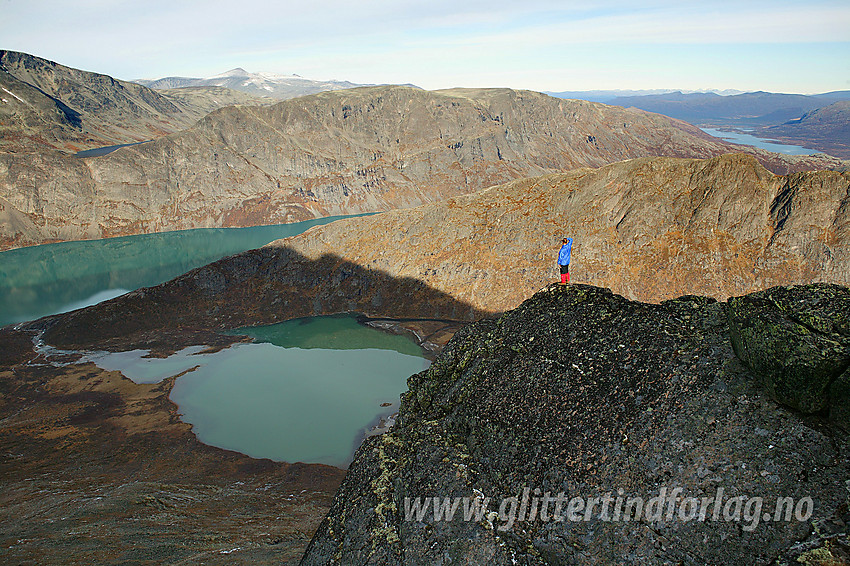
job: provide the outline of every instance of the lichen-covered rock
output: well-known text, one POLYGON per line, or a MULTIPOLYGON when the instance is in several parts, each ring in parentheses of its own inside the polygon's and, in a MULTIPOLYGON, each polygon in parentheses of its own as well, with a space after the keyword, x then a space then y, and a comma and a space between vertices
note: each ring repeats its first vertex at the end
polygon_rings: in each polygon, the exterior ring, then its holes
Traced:
POLYGON ((847 423, 846 414, 847 393, 846 378, 840 383, 836 383, 839 377, 850 365, 850 292, 847 288, 834 285, 817 284, 797 287, 779 287, 729 300, 730 333, 735 352, 760 378, 767 392, 779 402, 805 413, 829 410, 835 420, 847 423), (835 402, 830 401, 833 395, 837 396, 835 402))
MULTIPOLYGON (((732 353, 726 304, 700 297, 684 297, 657 305, 632 302, 605 289, 581 285, 546 288, 499 319, 484 320, 459 331, 429 369, 410 378, 396 427, 386 435, 364 443, 301 564, 337 564, 632 564, 739 565, 765 564, 846 540, 850 443, 846 433, 818 416, 789 411, 765 395, 753 373, 732 353), (646 512, 622 516, 625 500, 640 496, 646 512), (569 513, 568 499, 581 498, 587 506, 597 496, 594 510, 569 513), (543 497, 566 494, 557 522, 551 499, 544 515, 543 497), (787 497, 795 504, 791 517, 775 512, 776 502, 787 497), (452 520, 444 517, 458 501, 452 520), (486 510, 476 516, 475 501, 486 510)), ((831 288, 811 287, 797 290, 814 306, 829 300, 831 288)), ((812 309, 800 309, 801 317, 814 315, 812 309)))

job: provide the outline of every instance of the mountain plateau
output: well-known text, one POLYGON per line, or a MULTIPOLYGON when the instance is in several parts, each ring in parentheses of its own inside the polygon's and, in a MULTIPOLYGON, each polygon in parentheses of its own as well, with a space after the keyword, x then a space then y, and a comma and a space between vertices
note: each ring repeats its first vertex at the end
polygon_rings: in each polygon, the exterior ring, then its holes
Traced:
POLYGON ((224 87, 256 97, 271 97, 278 100, 293 98, 326 91, 346 89, 362 86, 351 82, 331 80, 327 81, 309 79, 296 75, 283 75, 271 73, 252 73, 240 68, 236 68, 221 74, 209 78, 168 77, 151 80, 140 79, 133 82, 158 90, 166 89, 170 92, 189 87, 224 87))

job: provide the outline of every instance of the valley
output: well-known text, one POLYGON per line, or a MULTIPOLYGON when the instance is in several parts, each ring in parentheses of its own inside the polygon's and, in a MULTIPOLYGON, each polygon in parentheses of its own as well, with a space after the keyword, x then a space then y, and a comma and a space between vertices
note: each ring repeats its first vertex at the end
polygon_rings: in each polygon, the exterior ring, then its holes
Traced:
POLYGON ((627 107, 635 107, 681 119, 703 127, 751 133, 760 138, 810 147, 842 159, 850 159, 847 107, 850 102, 850 91, 837 91, 813 95, 798 95, 762 92, 742 93, 724 96, 713 93, 684 93, 679 92, 647 95, 612 97, 606 103, 627 107))
POLYGON ((706 160, 643 158, 601 167, 520 180, 442 202, 355 219, 344 219, 193 270, 165 284, 141 290, 77 312, 49 318, 38 324, 49 343, 65 348, 81 348, 97 342, 107 349, 149 348, 153 337, 167 336, 172 328, 222 329, 254 324, 270 324, 290 318, 351 311, 388 318, 437 318, 470 321, 513 308, 557 277, 554 255, 563 236, 574 237, 574 280, 604 287, 635 301, 658 302, 688 294, 706 295, 721 300, 774 286, 817 282, 850 283, 849 174, 824 171, 775 176, 750 156, 728 155, 706 160))
MULTIPOLYGON (((89 98, 74 94, 75 113, 57 111, 65 91, 53 86, 53 97, 41 101, 54 109, 39 115, 38 136, 20 133, 3 137, 29 148, 0 153, 0 250, 54 241, 98 238, 196 228, 239 227, 300 221, 322 216, 383 211, 440 201, 520 178, 650 156, 706 158, 736 151, 749 153, 774 173, 845 168, 845 162, 826 155, 788 156, 723 142, 684 122, 643 111, 576 100, 563 100, 532 92, 506 89, 454 89, 432 92, 405 86, 382 86, 330 91, 263 106, 225 106, 184 128, 211 104, 180 88, 182 100, 136 85, 5 52, 5 66, 45 89, 55 83, 57 74, 100 86, 81 89, 89 98), (99 157, 73 159, 55 149, 56 144, 76 148, 132 142, 153 139, 99 157), (124 104, 136 114, 103 110, 124 104), (139 129, 155 122, 161 129, 139 129), (134 123, 132 135, 125 125, 134 123)), ((229 104, 227 96, 215 103, 229 104)))
POLYGON ((20 52, 0 53, 0 309, 0 557, 11 563, 66 564, 606 564, 840 564, 850 560, 846 490, 850 393, 850 175, 841 144, 845 102, 749 95, 657 98, 699 114, 715 104, 775 105, 758 124, 779 139, 832 146, 835 154, 787 155, 724 142, 679 119, 648 111, 505 88, 424 89, 396 85, 366 86, 236 70, 205 79, 174 77, 134 83, 75 69, 20 52), (805 520, 713 520, 593 517, 560 523, 524 511, 516 518, 498 511, 465 521, 410 515, 409 498, 468 498, 516 503, 534 491, 649 496, 678 487, 682 501, 726 492, 727 501, 792 498, 813 503, 805 520), (556 254, 562 237, 573 237, 572 285, 557 285, 556 254), (814 105, 784 125, 789 102, 814 105), (118 145, 107 154, 74 157, 80 151, 118 145))

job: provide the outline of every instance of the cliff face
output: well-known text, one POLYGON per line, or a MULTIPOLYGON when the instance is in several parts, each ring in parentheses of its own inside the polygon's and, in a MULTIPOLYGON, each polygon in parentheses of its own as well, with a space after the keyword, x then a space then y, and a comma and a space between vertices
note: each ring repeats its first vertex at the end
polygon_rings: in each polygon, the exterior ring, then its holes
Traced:
POLYGON ((142 339, 169 326, 227 328, 317 314, 351 311, 398 318, 415 317, 473 320, 485 314, 514 309, 522 300, 558 277, 555 260, 561 237, 568 235, 575 239, 571 268, 573 281, 609 287, 629 298, 653 302, 693 293, 724 299, 773 286, 821 281, 850 284, 850 174, 820 171, 776 177, 747 156, 725 156, 708 160, 649 158, 519 181, 422 207, 338 221, 195 270, 173 281, 66 316, 47 337, 56 344, 78 344, 94 334, 105 341, 113 333, 142 339))
MULTIPOLYGON (((692 295, 654 305, 632 302, 598 287, 552 285, 498 319, 478 322, 457 334, 429 370, 410 377, 396 426, 386 435, 369 439, 360 447, 328 515, 307 550, 302 564, 636 564, 735 565, 837 562, 847 556, 849 447, 847 418, 836 410, 819 417, 785 409, 786 395, 765 395, 761 376, 734 356, 730 331, 742 328, 727 304, 692 295), (794 514, 776 513, 777 498, 793 498, 794 514), (485 512, 463 514, 477 502, 485 512), (801 501, 811 502, 810 511, 802 512, 801 501)), ((836 365, 824 393, 826 401, 848 398, 838 375, 850 362, 850 291, 844 287, 813 285, 748 296, 770 328, 797 328, 790 335, 805 337, 813 323, 833 346, 813 351, 805 340, 774 349, 751 343, 750 350, 785 367, 786 353, 795 350, 798 359, 817 351, 836 365)))
MULTIPOLYGON (((466 193, 522 177, 650 155, 709 157, 730 151, 732 147, 683 122, 657 115, 581 101, 558 100, 536 93, 503 89, 428 92, 406 87, 372 87, 320 94, 286 101, 270 107, 228 107, 215 111, 188 130, 103 156, 75 162, 54 155, 33 161, 29 156, 0 154, 0 195, 9 214, 30 219, 27 231, 6 222, 0 226, 4 247, 61 239, 118 235, 200 227, 240 226, 289 222, 322 215, 358 213, 410 207, 466 193)), ((841 161, 826 156, 786 157, 753 148, 750 152, 774 171, 842 167, 841 161)))

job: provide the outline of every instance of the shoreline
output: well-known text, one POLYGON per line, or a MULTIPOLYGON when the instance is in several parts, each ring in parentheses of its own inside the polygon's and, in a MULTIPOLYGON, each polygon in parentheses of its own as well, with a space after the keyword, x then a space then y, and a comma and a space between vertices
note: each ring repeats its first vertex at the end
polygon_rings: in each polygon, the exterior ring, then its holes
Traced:
MULTIPOLYGON (((60 314, 35 321, 0 328, 0 382, 5 398, 0 404, 0 447, 8 457, 0 469, 0 479, 8 494, 0 511, 0 543, 12 560, 25 561, 36 555, 45 564, 61 564, 69 548, 93 561, 113 561, 123 556, 119 549, 132 545, 137 553, 156 552, 173 562, 201 555, 207 564, 226 563, 240 555, 296 564, 324 516, 347 470, 321 464, 275 462, 204 444, 181 418, 178 405, 169 398, 176 375, 154 384, 137 384, 119 372, 103 370, 90 361, 81 362, 79 350, 51 351, 40 346, 39 335, 62 319, 60 314), (237 507, 264 509, 248 529, 218 515, 218 505, 232 505, 208 492, 227 492, 237 507), (156 525, 156 516, 168 516, 168 532, 148 539, 130 526, 156 525), (14 522, 8 513, 13 509, 35 519, 14 522), (52 504, 47 526, 37 509, 52 504), (60 480, 66 488, 54 492, 48 483, 60 480), (80 528, 89 534, 79 541, 80 528)), ((389 333, 406 335, 419 346, 430 361, 464 322, 433 319, 395 319, 357 315, 359 323, 389 333)), ((197 328, 175 328, 148 338, 149 357, 165 357, 186 344, 203 344, 210 352, 227 348, 245 338, 197 328)), ((388 431, 391 405, 355 440, 358 446, 366 437, 388 431)), ((138 347, 137 340, 115 337, 106 344, 96 344, 97 349, 120 351, 138 347)))
POLYGON ((0 329, 0 385, 4 394, 0 406, 0 448, 6 456, 0 467, 0 483, 5 489, 0 514, 0 544, 9 561, 65 564, 69 551, 91 563, 150 557, 171 562, 202 557, 207 564, 225 564, 235 559, 233 554, 284 563, 296 563, 327 510, 345 471, 321 464, 279 463, 203 444, 180 418, 177 405, 169 399, 174 376, 156 384, 137 384, 116 371, 103 371, 92 363, 52 365, 33 349, 33 333, 8 327, 0 329), (251 516, 249 524, 233 518, 251 516))

